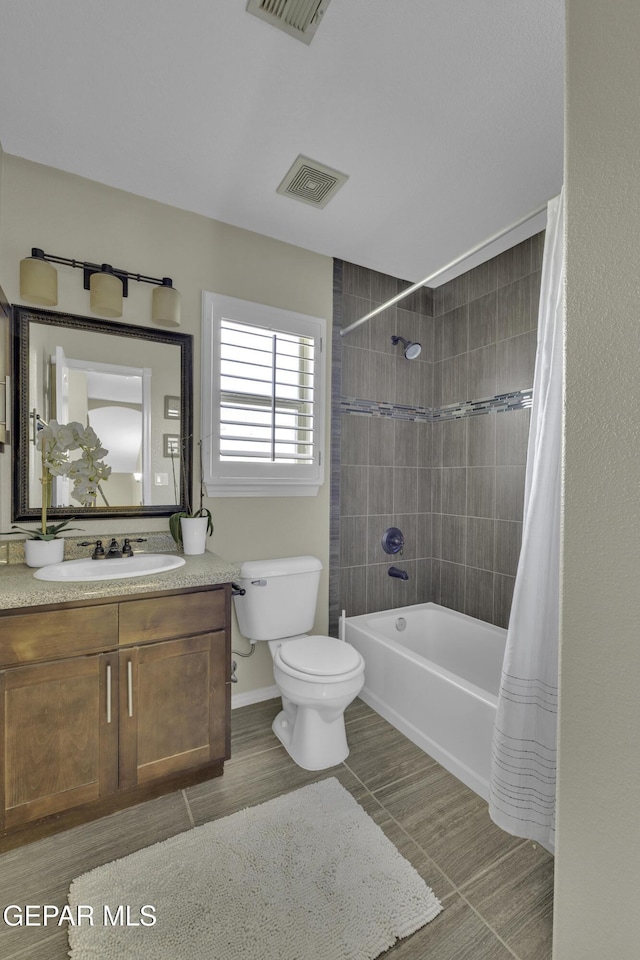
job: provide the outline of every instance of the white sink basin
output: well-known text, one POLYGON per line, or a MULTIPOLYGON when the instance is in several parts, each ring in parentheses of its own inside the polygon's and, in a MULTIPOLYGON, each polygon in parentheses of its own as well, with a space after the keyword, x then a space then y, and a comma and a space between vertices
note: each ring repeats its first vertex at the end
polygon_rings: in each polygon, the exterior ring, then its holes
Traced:
POLYGON ((137 554, 132 557, 97 560, 88 558, 66 561, 41 567, 32 574, 36 579, 52 581, 94 581, 146 576, 166 572, 185 564, 185 558, 172 554, 137 554))

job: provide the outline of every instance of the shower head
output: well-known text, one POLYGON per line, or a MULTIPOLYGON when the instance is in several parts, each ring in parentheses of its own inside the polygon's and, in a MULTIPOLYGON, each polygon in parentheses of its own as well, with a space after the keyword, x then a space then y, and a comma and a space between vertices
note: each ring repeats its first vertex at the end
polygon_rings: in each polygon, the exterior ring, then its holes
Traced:
POLYGON ((420 343, 411 341, 396 335, 391 335, 391 341, 394 346, 401 342, 404 346, 404 355, 406 359, 411 360, 415 359, 420 355, 422 347, 420 343))

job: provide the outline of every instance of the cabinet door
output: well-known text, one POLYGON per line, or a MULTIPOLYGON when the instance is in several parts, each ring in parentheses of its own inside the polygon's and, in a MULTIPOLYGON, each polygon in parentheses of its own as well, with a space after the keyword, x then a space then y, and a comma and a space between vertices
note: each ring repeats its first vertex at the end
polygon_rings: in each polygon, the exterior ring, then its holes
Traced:
POLYGON ((120 651, 120 788, 130 788, 217 760, 225 757, 226 703, 226 635, 223 630, 187 638, 148 644, 120 651))
POLYGON ((38 664, 5 671, 0 675, 2 733, 0 770, 5 828, 31 821, 95 800, 117 789, 117 654, 113 653, 38 664))

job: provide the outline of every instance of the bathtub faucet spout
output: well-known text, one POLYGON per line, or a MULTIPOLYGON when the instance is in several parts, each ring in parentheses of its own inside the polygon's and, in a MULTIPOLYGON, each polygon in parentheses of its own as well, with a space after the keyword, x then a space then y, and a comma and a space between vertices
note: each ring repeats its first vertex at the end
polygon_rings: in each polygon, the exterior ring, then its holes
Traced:
POLYGON ((391 577, 400 579, 406 581, 409 579, 409 575, 405 570, 398 568, 394 566, 391 566, 388 571, 388 575, 391 577))

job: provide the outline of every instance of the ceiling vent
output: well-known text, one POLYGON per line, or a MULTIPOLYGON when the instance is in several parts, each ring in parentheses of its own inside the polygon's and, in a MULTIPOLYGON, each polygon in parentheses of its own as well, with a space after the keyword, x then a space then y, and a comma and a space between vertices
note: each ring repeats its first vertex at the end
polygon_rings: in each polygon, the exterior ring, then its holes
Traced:
POLYGON ((307 44, 311 41, 331 0, 248 0, 247 11, 283 31, 307 44))
POLYGON ((318 208, 323 208, 348 179, 347 175, 301 155, 299 155, 277 189, 277 193, 302 201, 318 208))

